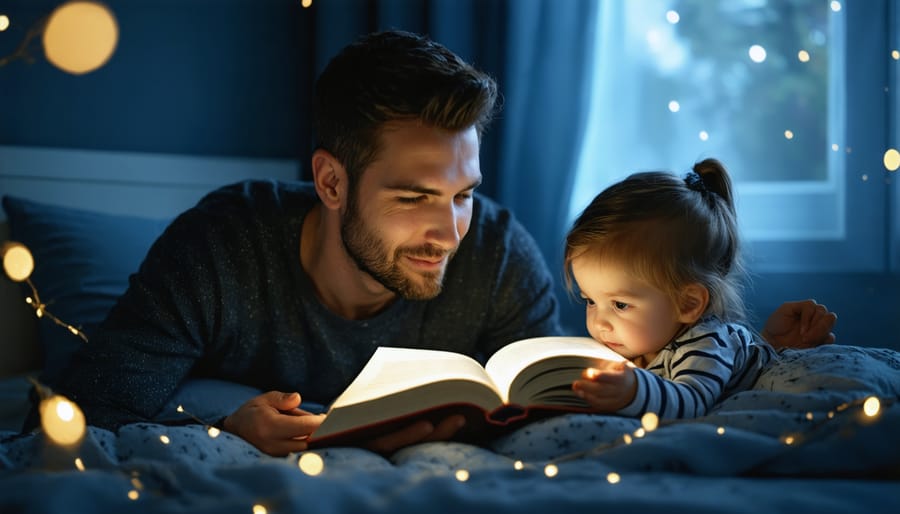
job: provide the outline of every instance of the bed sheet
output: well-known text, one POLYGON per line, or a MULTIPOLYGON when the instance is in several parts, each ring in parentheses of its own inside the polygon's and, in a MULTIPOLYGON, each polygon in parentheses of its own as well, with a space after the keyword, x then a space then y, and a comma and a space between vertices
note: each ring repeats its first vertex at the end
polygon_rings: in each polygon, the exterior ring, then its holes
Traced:
POLYGON ((454 442, 430 443, 408 447, 387 458, 356 448, 329 448, 281 458, 266 457, 240 438, 224 433, 212 439, 201 425, 170 426, 159 423, 128 424, 115 433, 92 427, 79 447, 67 450, 47 443, 41 434, 0 434, 0 512, 254 512, 254 507, 270 512, 534 512, 614 509, 647 512, 895 512, 900 505, 900 354, 889 350, 832 345, 804 351, 787 351, 762 374, 754 389, 729 397, 703 418, 665 423, 642 434, 639 420, 603 415, 565 415, 536 422, 481 447, 454 442), (875 398, 879 409, 864 413, 864 406, 871 408, 875 398), (85 470, 75 469, 76 457, 85 470))

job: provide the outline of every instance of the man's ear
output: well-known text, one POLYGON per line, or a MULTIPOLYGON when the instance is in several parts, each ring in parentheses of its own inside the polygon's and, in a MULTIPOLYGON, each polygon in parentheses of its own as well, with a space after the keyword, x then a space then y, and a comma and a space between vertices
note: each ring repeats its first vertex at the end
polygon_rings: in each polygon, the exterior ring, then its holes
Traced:
POLYGON ((316 149, 313 154, 311 159, 313 180, 317 193, 326 208, 338 211, 346 201, 348 190, 348 177, 345 169, 331 153, 323 149, 316 149))
POLYGON ((709 292, 707 288, 699 283, 691 283, 682 288, 679 300, 679 322, 687 324, 691 324, 695 322, 703 315, 709 303, 709 292))

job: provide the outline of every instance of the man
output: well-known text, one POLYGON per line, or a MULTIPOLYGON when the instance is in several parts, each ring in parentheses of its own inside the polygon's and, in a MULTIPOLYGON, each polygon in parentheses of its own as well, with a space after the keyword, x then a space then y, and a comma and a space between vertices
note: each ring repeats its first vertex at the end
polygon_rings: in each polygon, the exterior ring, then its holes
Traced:
MULTIPOLYGON (((215 191, 177 218, 153 246, 126 292, 62 378, 58 390, 80 404, 90 424, 109 428, 154 417, 187 377, 211 377, 243 383, 269 392, 254 398, 223 420, 222 426, 271 455, 305 450, 305 439, 323 419, 299 408, 302 400, 329 404, 351 381, 380 344, 451 350, 484 359, 500 347, 517 339, 560 333, 551 276, 533 240, 505 209, 473 192, 480 182, 479 147, 481 133, 495 112, 496 83, 442 46, 409 33, 389 32, 371 35, 344 49, 330 62, 317 82, 314 107, 317 147, 311 159, 313 183, 244 182, 215 191)), ((767 332, 800 341, 792 332, 810 321, 814 343, 825 339, 834 320, 811 301, 782 306, 766 326, 767 332)), ((371 448, 384 453, 416 442, 451 438, 464 420, 453 416, 435 425, 423 421, 371 442, 371 448)))

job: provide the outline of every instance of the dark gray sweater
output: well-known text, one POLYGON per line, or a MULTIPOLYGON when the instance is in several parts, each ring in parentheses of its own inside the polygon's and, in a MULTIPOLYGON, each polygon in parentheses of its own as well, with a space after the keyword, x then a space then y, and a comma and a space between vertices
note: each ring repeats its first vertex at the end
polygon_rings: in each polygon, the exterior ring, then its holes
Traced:
POLYGON ((177 218, 152 247, 137 273, 130 278, 130 285, 88 344, 83 346, 58 384, 57 390, 79 403, 90 424, 107 428, 152 418, 165 404, 177 387, 188 377, 218 378, 268 390, 299 391, 305 401, 328 404, 348 385, 379 345, 407 346, 457 351, 483 360, 506 343, 527 337, 558 334, 557 305, 550 274, 533 240, 507 210, 476 194, 471 228, 447 270, 442 294, 430 301, 397 301, 377 316, 364 320, 345 320, 319 303, 299 258, 302 219, 318 201, 311 184, 248 180, 213 192, 177 218))

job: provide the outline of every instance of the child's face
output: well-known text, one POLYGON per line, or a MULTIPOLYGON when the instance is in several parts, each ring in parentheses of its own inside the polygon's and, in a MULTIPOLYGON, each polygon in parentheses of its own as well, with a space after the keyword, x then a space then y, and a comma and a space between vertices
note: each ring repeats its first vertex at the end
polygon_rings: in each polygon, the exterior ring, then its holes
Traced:
POLYGON ((643 355, 649 360, 653 359, 660 350, 674 338, 683 326, 678 309, 670 297, 663 292, 632 276, 622 266, 606 261, 580 257, 572 260, 572 273, 586 304, 586 327, 593 338, 606 344, 613 350, 631 360, 643 355))

